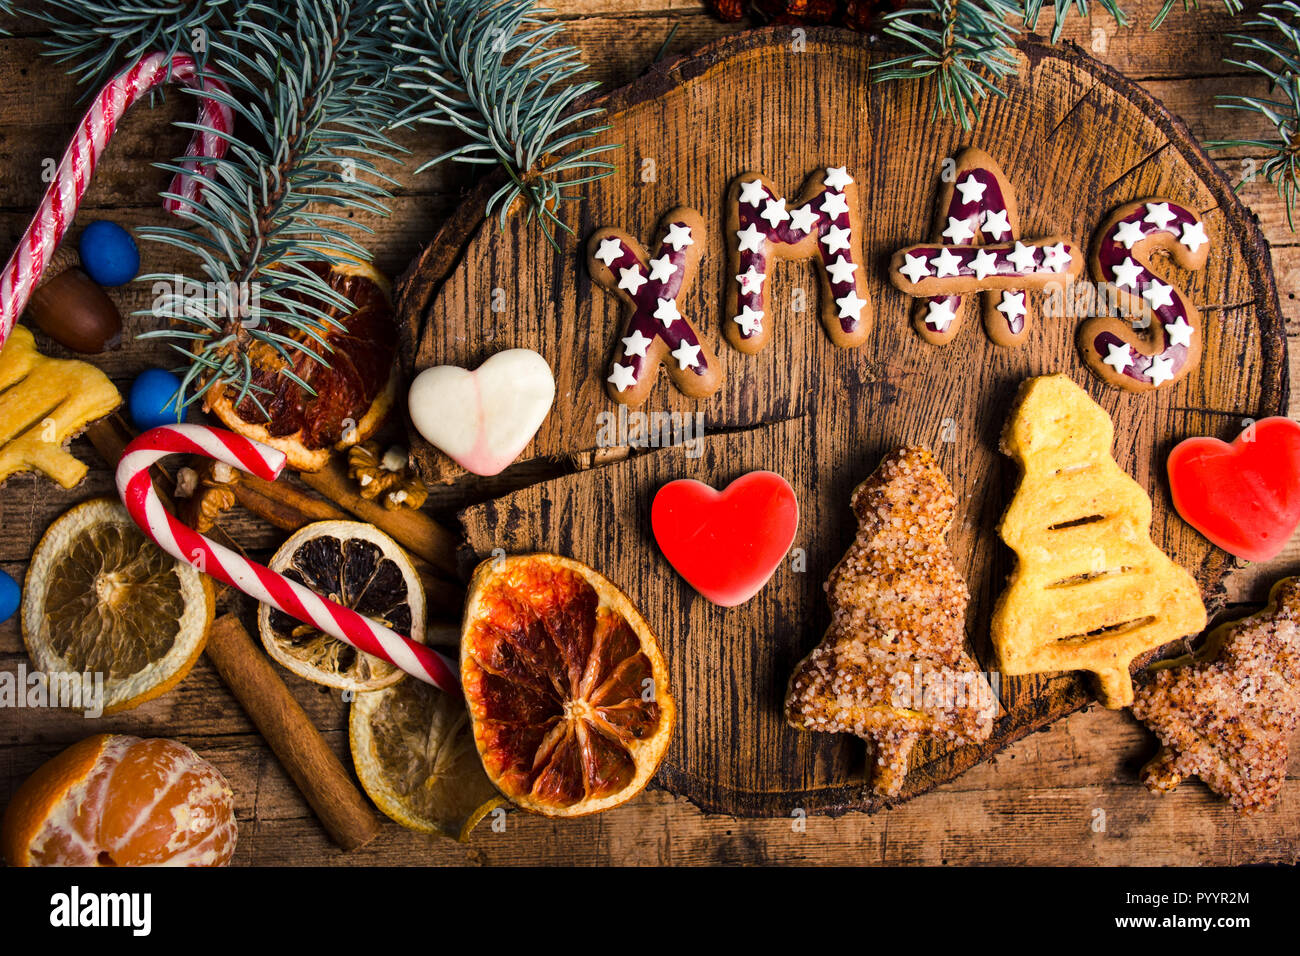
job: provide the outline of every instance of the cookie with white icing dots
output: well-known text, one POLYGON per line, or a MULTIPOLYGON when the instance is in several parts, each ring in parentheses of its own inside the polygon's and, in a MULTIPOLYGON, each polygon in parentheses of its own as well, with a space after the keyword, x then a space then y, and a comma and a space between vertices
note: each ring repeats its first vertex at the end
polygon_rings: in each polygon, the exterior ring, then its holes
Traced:
POLYGON ((1164 281, 1152 271, 1153 254, 1164 251, 1177 266, 1197 271, 1206 265, 1210 243, 1198 212, 1165 198, 1151 198, 1129 203, 1116 209, 1098 229, 1090 251, 1090 270, 1094 279, 1113 288, 1115 300, 1122 312, 1151 318, 1146 330, 1140 333, 1132 319, 1103 315, 1081 323, 1076 342, 1088 367, 1109 384, 1132 391, 1154 390, 1175 384, 1199 364, 1202 345, 1202 323, 1199 311, 1174 283, 1164 281))
POLYGON ((1075 241, 1061 235, 1022 241, 1014 188, 995 160, 973 146, 964 150, 955 158, 955 169, 943 179, 937 209, 934 241, 899 250, 892 258, 889 273, 893 286, 920 300, 914 311, 914 325, 922 338, 934 345, 945 345, 956 335, 963 317, 963 295, 980 293, 985 334, 998 345, 1015 346, 1024 341, 1030 326, 1027 292, 1063 283, 1083 271, 1083 254, 1075 241))
POLYGON ((724 376, 716 355, 681 308, 707 242, 707 233, 702 217, 693 209, 681 207, 666 212, 659 225, 660 240, 653 259, 636 239, 614 228, 601 228, 588 241, 588 264, 594 282, 618 297, 631 309, 605 377, 608 395, 615 401, 634 408, 644 402, 654 387, 662 363, 674 385, 682 394, 692 398, 704 398, 719 389, 724 376))
POLYGON ((729 252, 726 293, 725 335, 736 349, 753 355, 767 345, 774 319, 768 296, 776 259, 819 258, 821 265, 821 318, 827 333, 838 347, 856 347, 864 341, 870 329, 873 313, 867 290, 866 264, 861 251, 861 226, 856 186, 845 166, 820 169, 808 178, 798 200, 789 203, 764 175, 750 170, 733 179, 727 199, 726 230, 729 252))

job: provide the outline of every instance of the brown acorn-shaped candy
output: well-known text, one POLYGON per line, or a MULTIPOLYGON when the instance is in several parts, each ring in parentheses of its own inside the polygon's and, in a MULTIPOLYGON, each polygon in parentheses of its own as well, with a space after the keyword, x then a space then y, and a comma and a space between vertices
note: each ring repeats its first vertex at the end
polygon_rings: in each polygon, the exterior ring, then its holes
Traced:
POLYGON ((70 247, 61 247, 56 251, 31 296, 25 312, 38 328, 65 347, 82 354, 96 354, 120 345, 122 337, 122 319, 115 305, 102 288, 81 269, 76 251, 70 247))

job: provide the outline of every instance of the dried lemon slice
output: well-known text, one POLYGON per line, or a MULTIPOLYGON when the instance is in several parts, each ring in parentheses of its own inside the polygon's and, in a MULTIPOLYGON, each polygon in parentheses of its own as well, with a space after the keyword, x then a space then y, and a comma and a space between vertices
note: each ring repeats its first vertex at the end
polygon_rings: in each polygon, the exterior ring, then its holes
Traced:
POLYGON ((105 498, 88 501, 70 510, 50 527, 37 546, 28 570, 22 609, 22 632, 34 667, 47 674, 103 673, 105 714, 132 708, 169 690, 187 674, 204 648, 214 612, 214 596, 210 580, 186 563, 175 560, 145 538, 118 501, 105 498))
MULTIPOLYGON (((269 567, 304 585, 319 594, 375 620, 420 643, 425 643, 425 595, 418 575, 408 556, 390 537, 367 523, 348 521, 324 521, 306 525, 287 540, 269 562, 269 567)), ((370 691, 389 686, 402 679, 403 672, 388 662, 362 652, 285 613, 262 604, 258 618, 261 641, 271 657, 296 674, 314 682, 353 691, 370 691)))
POLYGON ((351 708, 349 727, 350 744, 356 773, 368 795, 385 814, 407 828, 466 840, 476 824, 493 809, 505 802, 488 778, 477 753, 465 704, 421 681, 410 678, 382 690, 358 694, 351 708))

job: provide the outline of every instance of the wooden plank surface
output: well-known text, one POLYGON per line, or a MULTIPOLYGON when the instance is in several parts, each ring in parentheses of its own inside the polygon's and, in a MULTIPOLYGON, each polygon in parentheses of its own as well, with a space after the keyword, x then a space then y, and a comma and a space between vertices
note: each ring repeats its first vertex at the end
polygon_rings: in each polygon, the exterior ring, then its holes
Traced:
MULTIPOLYGON (((1169 796, 1153 798, 1137 783, 1136 770, 1153 749, 1150 737, 1127 716, 1090 708, 1012 746, 1004 754, 904 807, 870 817, 860 813, 800 820, 797 807, 766 821, 703 814, 686 801, 654 791, 602 817, 561 823, 511 813, 502 833, 481 825, 468 846, 415 835, 389 823, 376 843, 350 858, 331 846, 268 750, 205 661, 179 688, 133 712, 95 721, 54 711, 0 710, 0 805, 40 762, 75 739, 104 730, 179 736, 215 761, 230 778, 238 795, 239 863, 359 863, 384 864, 566 862, 695 863, 1199 863, 1295 859, 1295 847, 1281 836, 1300 830, 1299 759, 1294 755, 1278 809, 1256 819, 1240 820, 1195 781, 1169 796)), ((1238 113, 1213 109, 1213 93, 1264 94, 1264 85, 1221 63, 1231 19, 1213 4, 1192 15, 1176 11, 1159 33, 1144 29, 1159 1, 1134 3, 1134 29, 1121 30, 1099 9, 1068 27, 1065 36, 1130 77, 1176 112, 1201 140, 1261 133, 1238 113)), ((16 241, 43 190, 40 161, 60 154, 80 114, 77 87, 40 53, 32 29, 0 43, 0 245, 16 241)), ((646 68, 674 28, 671 56, 742 28, 714 22, 697 3, 680 0, 552 0, 592 66, 591 74, 612 87, 631 81, 646 68)), ((181 151, 184 136, 166 126, 190 104, 175 95, 152 112, 142 106, 128 116, 97 172, 76 227, 101 216, 131 225, 164 221, 156 198, 166 176, 147 164, 181 151)), ((445 167, 415 177, 401 171, 402 192, 370 245, 384 269, 397 274, 432 235, 475 178, 463 168, 445 167)), ((28 477, 12 480, 0 496, 0 567, 21 579, 31 548, 49 522, 73 503, 111 490, 107 472, 96 467, 86 485, 69 493, 28 477)), ((1250 152, 1238 150, 1221 161, 1267 235, 1289 333, 1300 334, 1300 245, 1271 186, 1249 175, 1250 152)), ((346 758, 346 705, 335 694, 285 675, 293 691, 339 753, 346 758)), ((1236 571, 1227 579, 1229 601, 1261 600, 1272 578, 1300 571, 1300 540, 1273 562, 1236 571)), ((139 343, 102 358, 103 367, 121 385, 161 355, 139 343)), ((253 548, 270 548, 283 537, 251 517, 234 515, 229 528, 253 548)), ((25 658, 14 621, 0 626, 0 669, 13 672, 25 658)), ((440 150, 442 140, 418 131, 404 140, 419 160, 440 150)), ((145 249, 147 270, 172 271, 180 264, 174 254, 145 249)), ((148 305, 148 289, 113 290, 124 311, 148 305)), ((74 445, 87 461, 95 460, 87 442, 74 445)))

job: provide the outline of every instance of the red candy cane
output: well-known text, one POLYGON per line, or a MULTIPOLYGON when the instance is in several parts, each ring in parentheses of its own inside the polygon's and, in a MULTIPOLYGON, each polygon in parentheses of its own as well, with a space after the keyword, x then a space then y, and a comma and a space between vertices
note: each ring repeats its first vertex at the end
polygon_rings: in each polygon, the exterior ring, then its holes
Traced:
POLYGON ((386 660, 403 671, 459 698, 461 693, 453 666, 444 656, 348 608, 324 598, 304 586, 247 559, 195 532, 165 509, 154 488, 148 469, 158 460, 171 454, 193 454, 211 458, 269 481, 275 480, 285 465, 284 453, 229 431, 198 425, 164 425, 143 434, 128 445, 116 471, 117 488, 130 515, 149 538, 173 557, 196 566, 205 573, 368 654, 386 660))
MULTIPOLYGON (((155 53, 143 57, 104 86, 83 118, 28 229, 0 275, 0 347, 4 343, 77 210, 97 162, 125 111, 143 95, 170 79, 198 89, 226 92, 224 83, 200 76, 194 60, 188 55, 155 53)), ((232 109, 207 95, 201 99, 198 124, 206 129, 196 130, 186 150, 185 171, 175 174, 169 190, 182 198, 165 198, 164 208, 171 213, 185 212, 200 190, 202 178, 209 176, 212 167, 203 158, 218 159, 226 153, 227 141, 220 133, 229 133, 233 126, 232 109)))

